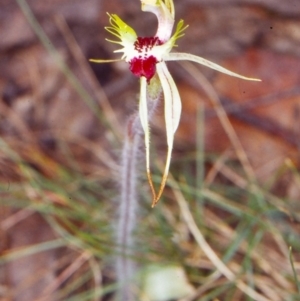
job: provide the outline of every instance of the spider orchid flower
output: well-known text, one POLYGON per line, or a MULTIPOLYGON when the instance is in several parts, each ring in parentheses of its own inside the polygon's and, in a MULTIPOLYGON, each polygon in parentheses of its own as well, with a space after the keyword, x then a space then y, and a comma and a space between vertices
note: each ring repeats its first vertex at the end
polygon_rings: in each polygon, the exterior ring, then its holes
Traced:
POLYGON ((147 176, 153 196, 152 207, 156 205, 160 198, 164 189, 167 179, 170 164, 174 138, 175 133, 178 127, 182 108, 180 96, 174 80, 168 70, 166 63, 168 61, 178 61, 185 60, 197 63, 226 74, 246 80, 261 81, 258 79, 250 78, 237 74, 201 57, 186 53, 171 52, 177 40, 184 35, 184 31, 188 26, 184 25, 184 21, 180 20, 176 26, 174 34, 172 35, 175 14, 173 0, 141 0, 142 10, 154 13, 158 20, 158 28, 154 37, 139 37, 133 29, 124 22, 115 14, 109 14, 110 21, 111 26, 104 28, 110 33, 119 39, 118 41, 106 39, 114 44, 120 44, 123 48, 113 51, 116 53, 123 53, 121 59, 113 60, 106 60, 90 59, 91 62, 100 63, 111 62, 123 60, 129 63, 129 70, 136 76, 140 78, 140 87, 139 114, 142 127, 144 131, 145 140, 147 176), (150 153, 149 149, 150 139, 147 102, 151 93, 157 89, 157 79, 158 79, 164 95, 164 108, 167 142, 168 148, 164 172, 158 192, 154 189, 150 169, 150 153))

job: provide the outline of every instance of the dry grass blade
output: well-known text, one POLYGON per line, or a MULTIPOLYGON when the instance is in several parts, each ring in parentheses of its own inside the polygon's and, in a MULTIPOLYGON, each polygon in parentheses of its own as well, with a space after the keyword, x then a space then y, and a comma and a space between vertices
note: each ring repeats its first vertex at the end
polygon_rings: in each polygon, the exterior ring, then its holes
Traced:
POLYGON ((292 268, 293 274, 297 288, 299 295, 300 293, 300 284, 297 273, 296 272, 294 261, 292 253, 292 247, 290 247, 289 250, 290 263, 292 268))
POLYGON ((116 132, 119 138, 121 138, 123 131, 121 126, 116 117, 116 115, 107 98, 103 90, 91 69, 85 57, 82 52, 64 18, 60 15, 55 15, 55 22, 58 27, 63 35, 71 53, 80 67, 86 79, 89 83, 100 105, 107 120, 110 124, 111 128, 115 129, 116 132))
POLYGON ((170 175, 171 182, 173 187, 174 187, 173 192, 180 209, 182 215, 190 231, 194 237, 200 247, 216 268, 216 269, 230 281, 234 282, 239 289, 252 298, 257 301, 280 301, 280 299, 274 300, 269 299, 258 293, 250 287, 240 280, 235 278, 237 277, 234 274, 220 259, 207 242, 199 229, 196 224, 185 199, 183 195, 180 190, 180 188, 174 178, 170 175))
POLYGON ((0 229, 4 230, 2 231, 7 231, 16 224, 24 219, 28 218, 31 215, 35 213, 34 211, 26 208, 21 210, 20 210, 13 214, 1 221, 0 225, 0 229))
POLYGON ((42 293, 42 297, 35 301, 46 301, 50 299, 51 299, 51 294, 60 287, 62 283, 78 270, 80 266, 81 266, 87 261, 91 258, 91 254, 87 251, 85 251, 76 259, 62 272, 55 279, 50 285, 48 285, 42 293))

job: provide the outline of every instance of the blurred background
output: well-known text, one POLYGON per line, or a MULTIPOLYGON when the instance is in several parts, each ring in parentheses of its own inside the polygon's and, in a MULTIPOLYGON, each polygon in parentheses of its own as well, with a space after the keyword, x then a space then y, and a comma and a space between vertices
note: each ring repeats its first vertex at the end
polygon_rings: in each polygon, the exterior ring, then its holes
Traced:
MULTIPOLYGON (((183 108, 180 126, 176 134, 171 168, 172 180, 158 206, 151 210, 151 197, 141 161, 140 226, 136 233, 137 249, 136 259, 140 266, 175 266, 184 276, 178 283, 186 293, 156 297, 140 286, 140 300, 273 300, 299 300, 300 238, 300 6, 299 0, 175 0, 176 20, 183 19, 189 26, 174 51, 187 52, 201 56, 245 76, 260 78, 263 82, 247 82, 221 74, 207 68, 172 62, 168 65, 180 92, 183 108), (179 191, 192 212, 198 228, 216 254, 239 279, 265 299, 251 298, 221 273, 211 276, 219 269, 208 258, 203 247, 193 235, 174 191, 179 191)), ((109 24, 107 12, 117 14, 141 36, 154 36, 157 24, 154 14, 140 12, 140 1, 66 0, 44 1, 0 0, 0 265, 0 301, 85 300, 113 300, 115 287, 112 257, 114 250, 113 227, 118 196, 119 156, 127 120, 137 109, 139 88, 137 79, 129 71, 126 63, 90 64, 88 58, 114 59, 120 56, 112 52, 119 47, 104 40, 111 37, 103 28, 109 24)), ((160 176, 159 162, 165 159, 166 149, 162 102, 152 124, 153 173, 160 176)))

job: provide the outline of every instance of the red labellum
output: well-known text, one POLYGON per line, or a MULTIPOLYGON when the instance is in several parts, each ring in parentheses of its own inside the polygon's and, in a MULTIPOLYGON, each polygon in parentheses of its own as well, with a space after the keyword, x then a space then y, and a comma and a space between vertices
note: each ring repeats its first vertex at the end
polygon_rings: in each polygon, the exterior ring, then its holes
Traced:
POLYGON ((156 65, 158 62, 156 58, 152 55, 148 56, 147 52, 153 48, 155 46, 160 45, 163 43, 156 37, 138 37, 135 43, 134 44, 135 50, 137 50, 139 54, 138 57, 135 57, 129 62, 130 66, 130 70, 135 76, 139 77, 144 76, 147 80, 148 84, 150 82, 151 78, 155 75, 156 69, 156 65))
POLYGON ((143 76, 146 77, 148 83, 150 82, 151 78, 155 75, 156 69, 156 65, 157 61, 155 57, 151 55, 152 56, 145 58, 147 59, 137 58, 133 58, 130 62, 130 70, 135 76, 139 77, 143 76))

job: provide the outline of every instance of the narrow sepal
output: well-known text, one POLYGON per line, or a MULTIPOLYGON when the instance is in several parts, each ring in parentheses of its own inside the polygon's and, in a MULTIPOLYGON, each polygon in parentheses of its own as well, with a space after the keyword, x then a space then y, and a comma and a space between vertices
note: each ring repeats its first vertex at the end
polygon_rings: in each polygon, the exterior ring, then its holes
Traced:
POLYGON ((154 200, 156 197, 156 195, 152 179, 150 168, 150 136, 149 125, 148 116, 147 95, 147 81, 145 77, 141 77, 140 80, 140 91, 139 110, 139 114, 142 127, 144 131, 145 150, 146 154, 146 169, 148 181, 150 186, 153 198, 154 200))
POLYGON ((159 77, 163 90, 164 96, 164 104, 166 131, 168 149, 164 172, 158 193, 152 204, 152 208, 156 205, 160 198, 163 192, 166 183, 169 170, 174 139, 174 135, 178 127, 180 119, 182 106, 180 96, 177 88, 175 83, 164 62, 160 62, 162 63, 157 64, 157 73, 159 77))
POLYGON ((89 59, 90 62, 97 63, 108 63, 122 61, 122 59, 111 59, 107 60, 101 59, 89 59))
POLYGON ((198 56, 187 53, 169 53, 168 55, 164 57, 165 61, 173 61, 186 60, 195 62, 199 64, 203 65, 220 72, 228 75, 246 80, 255 81, 261 81, 260 79, 247 77, 244 76, 231 71, 217 64, 198 56))

